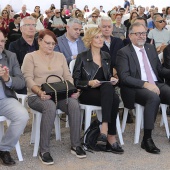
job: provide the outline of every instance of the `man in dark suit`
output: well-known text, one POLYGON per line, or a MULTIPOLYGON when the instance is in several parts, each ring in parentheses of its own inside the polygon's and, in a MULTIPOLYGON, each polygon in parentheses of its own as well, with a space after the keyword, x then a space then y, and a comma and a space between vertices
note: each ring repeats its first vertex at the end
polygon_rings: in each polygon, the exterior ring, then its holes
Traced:
POLYGON ((12 121, 11 122, 6 132, 2 137, 2 139, 0 139, 0 159, 4 165, 10 166, 15 164, 15 162, 11 156, 10 151, 14 148, 18 141, 27 123, 29 117, 28 114, 27 110, 23 107, 17 99, 16 95, 14 90, 23 88, 25 85, 25 81, 20 69, 16 56, 17 55, 13 53, 4 49, 5 43, 5 38, 2 32, 0 30, 0 116, 5 116, 8 120, 12 121))
MULTIPOLYGON (((119 38, 115 37, 112 36, 113 28, 113 26, 111 18, 106 16, 102 16, 99 25, 100 29, 101 28, 104 39, 104 43, 102 48, 100 49, 103 51, 105 51, 109 53, 111 57, 111 72, 115 78, 118 78, 117 73, 116 67, 115 69, 116 61, 117 51, 124 47, 123 41, 119 38)), ((131 114, 129 112, 127 119, 127 123, 133 123, 133 119, 131 114)), ((117 92, 119 95, 120 97, 120 92, 119 88, 116 88, 117 92)))
MULTIPOLYGON (((163 51, 163 62, 164 60, 163 65, 164 67, 170 70, 170 44, 168 45, 167 45, 165 49, 163 51)), ((170 77, 168 78, 166 78, 165 81, 170 87, 170 77)))
POLYGON ((155 119, 157 114, 160 102, 166 104, 170 105, 170 87, 163 82, 162 78, 166 78, 170 77, 170 71, 162 66, 158 57, 157 52, 154 46, 150 44, 145 43, 146 39, 146 35, 147 35, 145 26, 139 23, 135 23, 130 26, 129 32, 129 37, 132 43, 118 51, 116 64, 121 86, 121 94, 125 107, 132 109, 134 108, 134 103, 138 103, 144 106, 144 135, 143 140, 141 146, 144 149, 148 152, 153 153, 160 153, 160 149, 156 147, 151 137, 152 129, 153 131, 155 119))

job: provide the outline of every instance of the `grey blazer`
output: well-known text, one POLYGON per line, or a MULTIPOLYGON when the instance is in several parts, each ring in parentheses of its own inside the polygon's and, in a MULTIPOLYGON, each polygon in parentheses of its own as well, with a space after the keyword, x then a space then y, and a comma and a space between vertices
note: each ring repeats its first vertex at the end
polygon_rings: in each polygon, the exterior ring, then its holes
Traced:
POLYGON ((9 69, 9 73, 12 80, 12 84, 10 88, 5 85, 5 83, 1 77, 0 78, 1 79, 4 91, 7 97, 12 97, 16 98, 16 96, 14 90, 18 90, 24 88, 25 86, 25 81, 20 69, 20 67, 15 53, 13 53, 7 50, 4 50, 2 53, 2 59, 0 59, 0 64, 2 64, 2 66, 7 66, 9 69))
MULTIPOLYGON (((54 49, 54 51, 57 51, 63 53, 66 58, 68 65, 72 59, 71 60, 72 54, 71 49, 70 49, 67 38, 66 38, 65 34, 57 38, 58 42, 58 43, 54 49)), ((78 52, 78 54, 87 50, 85 46, 84 45, 83 41, 82 40, 80 36, 77 42, 78 52)))

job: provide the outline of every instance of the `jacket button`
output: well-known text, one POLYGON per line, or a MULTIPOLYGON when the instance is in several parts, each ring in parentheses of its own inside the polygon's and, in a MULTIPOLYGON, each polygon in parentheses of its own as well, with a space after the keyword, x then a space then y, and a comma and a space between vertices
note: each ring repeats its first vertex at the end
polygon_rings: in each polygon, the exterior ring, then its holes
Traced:
POLYGON ((86 60, 89 61, 89 59, 86 60))

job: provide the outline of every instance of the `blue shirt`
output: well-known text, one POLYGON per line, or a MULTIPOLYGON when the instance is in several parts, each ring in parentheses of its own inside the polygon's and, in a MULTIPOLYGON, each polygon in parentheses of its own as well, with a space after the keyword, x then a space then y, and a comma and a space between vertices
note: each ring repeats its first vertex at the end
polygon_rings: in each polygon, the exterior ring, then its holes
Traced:
MULTIPOLYGON (((76 39, 74 42, 69 40, 70 40, 66 37, 67 40, 68 40, 68 45, 69 45, 72 54, 72 57, 71 58, 73 59, 73 56, 77 56, 78 53, 78 47, 77 47, 77 44, 79 39, 76 39)), ((65 35, 66 36, 66 35, 65 35)))

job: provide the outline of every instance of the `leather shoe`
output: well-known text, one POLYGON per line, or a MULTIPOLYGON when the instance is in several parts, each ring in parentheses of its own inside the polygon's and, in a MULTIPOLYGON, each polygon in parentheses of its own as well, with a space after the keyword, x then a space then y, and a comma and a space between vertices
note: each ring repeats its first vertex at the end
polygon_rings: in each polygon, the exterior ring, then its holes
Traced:
POLYGON ((123 154, 124 152, 124 151, 120 145, 119 146, 118 142, 113 143, 112 145, 108 142, 107 141, 106 150, 107 152, 111 152, 117 154, 123 154))
POLYGON ((12 157, 11 158, 10 152, 6 151, 0 151, 0 158, 2 161, 3 165, 10 166, 15 165, 16 164, 12 157))
POLYGON ((147 152, 155 154, 159 154, 160 153, 160 149, 157 148, 154 143, 152 139, 153 138, 150 138, 145 141, 143 140, 141 144, 141 148, 146 150, 147 152))

